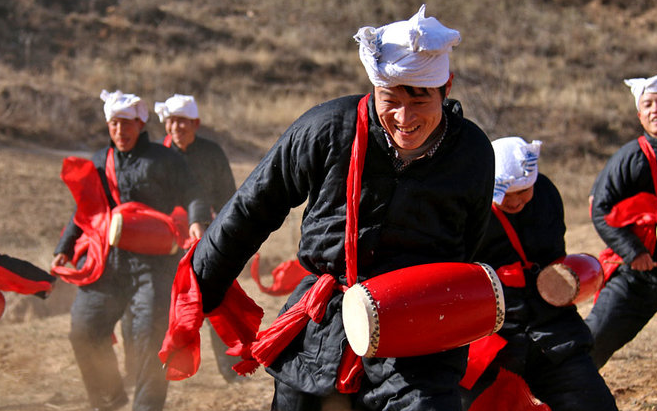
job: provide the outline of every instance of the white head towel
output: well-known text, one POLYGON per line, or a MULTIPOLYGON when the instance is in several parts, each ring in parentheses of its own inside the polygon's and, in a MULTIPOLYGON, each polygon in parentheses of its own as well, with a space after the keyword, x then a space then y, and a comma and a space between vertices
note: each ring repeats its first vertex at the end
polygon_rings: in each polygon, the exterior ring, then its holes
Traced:
POLYGON ((631 91, 635 98, 635 103, 638 110, 639 106, 639 100, 642 95, 646 92, 651 93, 657 93, 657 75, 649 78, 641 78, 625 79, 624 81, 626 85, 630 87, 631 91))
POLYGON ((119 90, 111 93, 106 90, 102 90, 100 97, 105 103, 104 106, 104 111, 105 117, 108 122, 113 118, 135 119, 138 118, 145 123, 148 119, 148 109, 144 101, 139 97, 133 94, 125 94, 119 90))
POLYGON ((536 181, 538 173, 538 160, 540 153, 541 141, 535 140, 530 144, 526 143, 521 137, 503 137, 492 142, 495 156, 495 184, 493 200, 496 204, 501 204, 504 198, 505 194, 526 189, 532 186, 536 181))
POLYGON ((154 106, 154 112, 158 115, 161 122, 164 122, 168 117, 173 116, 182 117, 190 119, 198 119, 199 117, 197 105, 193 96, 189 95, 173 94, 175 95, 167 99, 164 103, 160 102, 156 102, 154 106))
POLYGON ((395 22, 378 28, 370 27, 362 27, 354 37, 359 44, 359 55, 373 85, 381 87, 393 87, 401 85, 416 87, 439 87, 445 84, 449 78, 449 52, 460 43, 461 37, 458 31, 445 27, 434 17, 425 18, 425 5, 422 5, 417 14, 407 21, 395 22))

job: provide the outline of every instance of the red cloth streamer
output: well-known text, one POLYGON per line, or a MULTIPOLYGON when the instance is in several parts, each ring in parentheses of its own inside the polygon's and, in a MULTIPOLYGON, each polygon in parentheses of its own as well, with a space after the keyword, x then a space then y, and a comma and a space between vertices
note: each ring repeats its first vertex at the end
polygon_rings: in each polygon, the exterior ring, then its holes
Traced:
MULTIPOLYGON (((604 218, 608 225, 614 227, 620 227, 631 226, 631 230, 642 242, 651 255, 654 253, 657 240, 656 236, 657 214, 657 196, 653 194, 645 192, 641 193, 623 200, 615 205, 610 212, 604 218)), ((610 248, 606 248, 600 253, 599 258, 604 271, 605 283, 609 279, 622 262, 622 258, 610 248)))
POLYGON ((24 294, 34 294, 40 292, 44 292, 49 293, 52 289, 52 281, 35 281, 23 277, 18 273, 13 272, 4 267, 0 266, 0 291, 9 291, 24 294))
POLYGON ((495 382, 484 391, 470 406, 469 411, 549 411, 552 409, 546 404, 542 403, 534 397, 523 378, 503 368, 501 368, 495 382))
POLYGON ((87 258, 83 266, 79 269, 62 266, 52 268, 51 273, 58 276, 65 281, 77 285, 85 285, 95 282, 102 274, 105 268, 106 257, 109 250, 108 232, 110 223, 110 211, 109 204, 98 173, 93 163, 85 159, 73 157, 69 157, 63 160, 61 175, 62 180, 66 183, 74 198, 77 205, 77 209, 74 219, 75 224, 82 229, 83 233, 76 243, 75 252, 72 262, 74 266, 85 253, 87 258))
POLYGON ((221 305, 206 316, 202 310, 202 297, 191 262, 198 240, 180 261, 172 289, 168 329, 158 356, 167 369, 166 378, 170 380, 179 380, 190 377, 197 372, 200 364, 200 330, 204 317, 208 317, 215 330, 229 348, 226 352, 231 355, 240 355, 244 360, 233 367, 241 376, 254 371, 258 365, 250 355, 250 346, 254 339, 264 313, 262 309, 246 294, 235 280, 227 292, 221 305))
POLYGON ((256 253, 252 262, 250 271, 252 279, 255 281, 261 291, 269 295, 276 296, 280 296, 288 294, 292 292, 305 276, 312 274, 300 264, 298 260, 291 260, 285 261, 277 266, 271 273, 273 280, 272 285, 268 287, 264 286, 261 282, 259 271, 260 254, 256 253))
POLYGON ((460 385, 467 389, 471 389, 479 378, 490 364, 501 349, 507 344, 506 340, 497 334, 493 334, 473 342, 469 346, 469 352, 466 373, 460 382, 460 385))

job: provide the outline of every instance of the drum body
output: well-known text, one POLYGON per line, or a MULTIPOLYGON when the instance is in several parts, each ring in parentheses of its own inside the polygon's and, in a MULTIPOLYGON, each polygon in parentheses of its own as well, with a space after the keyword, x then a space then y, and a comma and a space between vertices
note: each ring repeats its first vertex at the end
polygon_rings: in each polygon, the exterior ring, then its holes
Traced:
POLYGON ((178 246, 175 235, 172 231, 170 225, 164 221, 152 215, 141 213, 128 209, 115 209, 112 214, 109 232, 109 241, 110 245, 128 251, 142 254, 157 255, 170 255, 175 254, 178 250, 178 246))
POLYGON ((349 342, 356 355, 371 357, 404 357, 430 354, 462 346, 499 330, 504 322, 504 298, 501 284, 494 270, 485 264, 449 263, 435 263, 410 267, 383 274, 354 285, 345 292, 342 312, 344 327, 349 342))
POLYGON ((540 272, 537 278, 537 288, 542 298, 551 305, 558 306, 566 306, 584 302, 600 290, 604 282, 604 276, 602 267, 598 259, 591 255, 582 253, 583 254, 570 254, 558 259, 540 272))

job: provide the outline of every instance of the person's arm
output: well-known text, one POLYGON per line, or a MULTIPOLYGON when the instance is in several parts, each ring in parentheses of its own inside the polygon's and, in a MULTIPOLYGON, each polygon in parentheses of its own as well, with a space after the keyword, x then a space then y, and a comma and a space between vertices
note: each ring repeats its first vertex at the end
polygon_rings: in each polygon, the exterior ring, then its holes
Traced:
POLYGON ((198 244, 193 259, 193 265, 203 296, 204 311, 209 312, 221 303, 225 292, 239 274, 250 257, 255 253, 270 234, 281 226, 291 209, 301 204, 307 197, 310 184, 309 179, 310 171, 300 163, 308 164, 310 157, 321 158, 322 154, 313 153, 313 148, 306 145, 308 140, 302 131, 297 131, 293 125, 272 148, 267 154, 220 212, 198 244))
POLYGON ((611 158, 597 179, 592 191, 593 197, 591 208, 591 216, 595 229, 606 244, 624 260, 627 264, 631 264, 638 256, 649 253, 639 238, 632 232, 631 227, 610 227, 605 220, 605 216, 610 212, 613 207, 621 201, 636 194, 641 191, 646 191, 646 183, 652 184, 648 168, 648 181, 646 182, 646 170, 639 165, 644 164, 644 159, 640 157, 642 153, 628 153, 628 150, 622 150, 611 158))
POLYGON ((74 222, 75 211, 74 211, 61 236, 53 254, 54 258, 51 263, 51 266, 60 266, 65 264, 72 259, 77 239, 82 235, 82 229, 77 226, 74 222))

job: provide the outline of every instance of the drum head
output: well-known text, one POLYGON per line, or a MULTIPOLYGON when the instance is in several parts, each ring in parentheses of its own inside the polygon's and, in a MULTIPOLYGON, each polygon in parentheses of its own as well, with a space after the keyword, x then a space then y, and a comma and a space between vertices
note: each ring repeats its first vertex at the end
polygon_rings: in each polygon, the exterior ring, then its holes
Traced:
POLYGON ((570 305, 574 300, 579 292, 580 285, 578 276, 566 265, 560 263, 553 264, 543 269, 539 274, 537 280, 537 288, 542 298, 551 305, 560 307, 570 305))
POLYGON ((121 238, 121 234, 123 222, 123 216, 119 213, 114 213, 111 219, 109 231, 109 242, 110 246, 116 247, 119 243, 121 238))
POLYGON ((342 312, 343 323, 346 335, 350 345, 355 354, 360 356, 373 357, 376 353, 378 346, 379 329, 378 316, 374 300, 367 288, 360 284, 356 284, 345 292, 343 299, 342 312))

